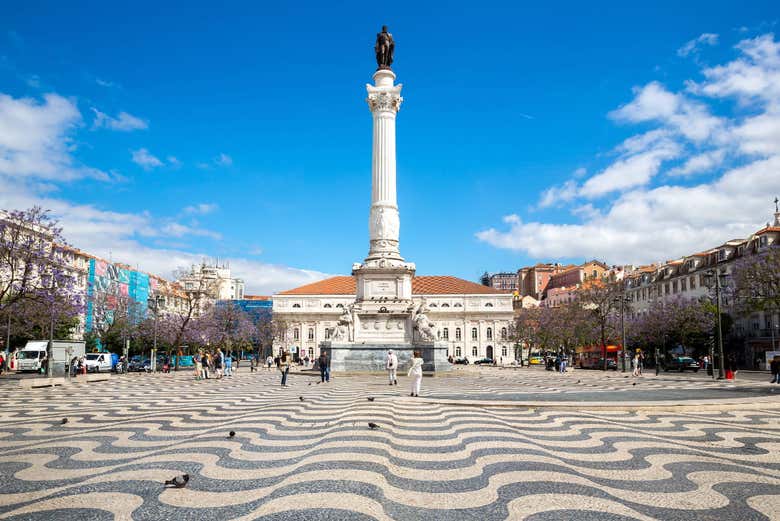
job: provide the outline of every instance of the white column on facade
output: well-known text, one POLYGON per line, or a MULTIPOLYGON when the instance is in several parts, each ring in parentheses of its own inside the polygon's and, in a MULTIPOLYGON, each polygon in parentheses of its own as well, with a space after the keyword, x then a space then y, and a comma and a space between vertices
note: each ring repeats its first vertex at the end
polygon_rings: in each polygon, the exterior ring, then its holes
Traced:
POLYGON ((397 112, 403 99, 400 95, 402 84, 394 85, 395 75, 391 70, 378 70, 374 75, 375 85, 367 85, 367 101, 373 116, 372 185, 372 192, 369 225, 370 246, 368 259, 388 258, 401 260, 399 249, 399 236, 400 222, 396 194, 396 135, 395 124, 397 112))

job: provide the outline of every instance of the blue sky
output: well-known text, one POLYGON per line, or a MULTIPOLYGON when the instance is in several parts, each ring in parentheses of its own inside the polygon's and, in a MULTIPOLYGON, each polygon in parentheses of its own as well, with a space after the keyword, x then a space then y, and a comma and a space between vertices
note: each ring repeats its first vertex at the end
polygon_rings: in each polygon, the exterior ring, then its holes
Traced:
POLYGON ((653 2, 646 5, 561 3, 525 7, 515 3, 397 3, 373 7, 365 3, 227 3, 223 6, 137 2, 124 7, 101 3, 22 2, 4 7, 0 27, 0 208, 44 204, 61 217, 68 239, 79 248, 163 274, 204 256, 228 258, 251 292, 264 293, 285 289, 328 274, 345 273, 368 252, 367 219, 370 191, 371 117, 365 102, 365 87, 375 67, 372 48, 376 31, 386 23, 397 41, 394 67, 406 98, 398 117, 398 176, 402 255, 417 263, 419 274, 450 274, 473 280, 484 271, 509 271, 537 261, 576 261, 596 257, 612 263, 661 261, 752 233, 771 217, 772 200, 780 188, 780 36, 776 37, 778 12, 773 2, 653 2))

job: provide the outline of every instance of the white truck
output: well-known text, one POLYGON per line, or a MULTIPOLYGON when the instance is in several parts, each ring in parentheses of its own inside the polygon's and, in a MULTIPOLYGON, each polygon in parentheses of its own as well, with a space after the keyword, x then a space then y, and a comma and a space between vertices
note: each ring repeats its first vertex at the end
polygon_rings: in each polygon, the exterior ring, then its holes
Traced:
MULTIPOLYGON (((23 349, 14 353, 11 358, 10 363, 10 367, 17 372, 32 371, 40 372, 47 357, 48 340, 29 340, 23 349)), ((72 341, 54 340, 52 343, 52 366, 53 374, 60 376, 65 373, 65 367, 70 360, 74 357, 80 357, 84 355, 85 351, 85 341, 72 341)))

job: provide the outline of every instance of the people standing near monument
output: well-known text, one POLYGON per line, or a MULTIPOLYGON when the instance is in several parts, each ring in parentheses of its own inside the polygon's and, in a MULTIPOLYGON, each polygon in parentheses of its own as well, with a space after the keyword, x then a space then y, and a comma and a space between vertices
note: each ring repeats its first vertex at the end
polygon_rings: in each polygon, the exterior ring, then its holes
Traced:
POLYGON ((330 372, 330 360, 328 356, 327 351, 323 350, 320 355, 317 361, 318 362, 321 378, 321 383, 329 382, 330 372))
POLYGON ((397 385, 397 373, 398 361, 397 356, 392 350, 388 350, 387 358, 386 363, 386 369, 388 373, 389 385, 397 385))
POLYGON ((280 354, 278 367, 281 374, 281 386, 286 388, 287 384, 287 380, 291 365, 291 360, 292 356, 289 351, 285 351, 280 354))
POLYGON ((225 376, 229 376, 232 377, 232 361, 233 355, 231 351, 227 351, 225 354, 224 358, 225 372, 225 376))
POLYGON ((408 376, 412 377, 411 392, 410 396, 418 397, 419 395, 423 373, 422 368, 424 361, 421 356, 420 351, 414 351, 412 360, 412 364, 408 372, 408 376))

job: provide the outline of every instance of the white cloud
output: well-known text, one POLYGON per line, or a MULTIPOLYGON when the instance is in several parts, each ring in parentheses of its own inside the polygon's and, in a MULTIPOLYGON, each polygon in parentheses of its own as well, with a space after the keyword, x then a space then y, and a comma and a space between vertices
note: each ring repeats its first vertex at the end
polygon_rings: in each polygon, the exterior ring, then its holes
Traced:
POLYGON ((539 208, 545 208, 565 202, 570 201, 576 197, 578 189, 576 182, 572 180, 568 180, 562 186, 554 186, 549 188, 543 192, 538 205, 539 208))
MULTIPOLYGON (((525 222, 516 216, 498 228, 488 228, 475 234, 479 239, 496 247, 523 252, 538 259, 605 258, 614 263, 642 263, 666 260, 716 246, 730 239, 746 237, 762 226, 771 216, 771 201, 780 189, 780 46, 771 34, 740 42, 736 47, 741 56, 724 65, 702 68, 703 82, 686 81, 687 92, 673 92, 655 82, 636 89, 634 100, 609 114, 613 120, 625 123, 654 123, 656 127, 630 137, 614 149, 619 156, 604 169, 581 182, 581 187, 570 202, 572 223, 525 222), (715 117, 706 103, 713 98, 734 98, 735 110, 728 115, 721 102, 718 108, 720 116, 715 117), (616 199, 600 199, 600 207, 587 200, 620 191, 616 199), (702 175, 703 181, 693 186, 684 176, 702 175), (726 167, 726 159, 731 160, 737 167, 726 167), (682 159, 680 163, 667 166, 672 159, 682 159)), ((542 193, 542 199, 561 190, 553 186, 542 193)))
POLYGON ((573 173, 573 177, 576 178, 580 178, 584 177, 587 173, 587 169, 583 167, 578 167, 573 173))
POLYGON ((153 155, 145 148, 142 148, 138 150, 132 151, 132 161, 134 162, 146 170, 162 166, 163 162, 153 155))
POLYGON ((109 88, 115 86, 115 83, 101 79, 102 78, 95 78, 95 82, 100 86, 109 88))
POLYGON ((775 42, 772 33, 752 39, 743 40, 736 47, 744 55, 728 64, 706 68, 702 72, 706 80, 700 83, 688 81, 688 90, 701 95, 720 98, 735 96, 743 104, 756 100, 777 105, 780 94, 780 42, 775 42))
POLYGON ((105 128, 112 130, 123 131, 130 131, 148 128, 148 124, 143 120, 124 111, 120 112, 116 118, 113 118, 93 107, 91 110, 95 113, 92 129, 105 128))
POLYGON ((94 178, 108 181, 112 176, 97 169, 83 167, 71 156, 75 146, 70 134, 82 124, 81 114, 73 101, 55 94, 45 94, 42 102, 29 98, 16 98, 0 93, 0 176, 24 177, 63 181, 68 181, 81 178, 94 178))
POLYGON ((663 139, 654 143, 649 150, 626 156, 616 161, 601 172, 587 180, 578 193, 587 198, 599 197, 615 191, 620 191, 647 184, 659 171, 664 161, 678 157, 682 152, 681 147, 670 140, 663 139))
POLYGON ((660 122, 694 142, 701 142, 713 136, 722 126, 722 121, 711 114, 705 105, 688 99, 683 95, 669 92, 664 86, 657 82, 651 82, 643 87, 634 89, 635 97, 631 102, 610 113, 611 117, 619 121, 634 123, 654 121, 660 122))
POLYGON ((686 176, 711 171, 721 165, 726 155, 726 151, 722 149, 702 153, 688 159, 682 166, 670 169, 668 173, 671 176, 686 176))
MULTIPOLYGON (((181 225, 174 221, 155 217, 147 213, 128 213, 105 211, 90 205, 77 205, 39 192, 40 187, 17 179, 13 179, 0 190, 0 207, 5 209, 26 208, 36 204, 52 210, 53 214, 60 220, 65 238, 74 246, 97 256, 128 264, 154 274, 171 278, 176 269, 198 263, 215 255, 197 249, 190 251, 173 248, 152 248, 139 241, 144 238, 160 238, 170 245, 173 238, 188 236, 218 238, 219 233, 181 225)), ((245 279, 247 294, 269 294, 326 278, 327 274, 315 271, 271 264, 233 257, 224 259, 230 263, 234 275, 245 279)))
POLYGON ((215 164, 221 166, 230 166, 234 163, 233 162, 232 158, 228 155, 224 153, 220 153, 219 155, 214 161, 215 164))
POLYGON ((214 203, 199 203, 201 204, 192 205, 185 207, 183 210, 185 214, 196 215, 202 215, 214 212, 218 207, 218 205, 214 203))
POLYGON ((698 51, 699 48, 703 45, 708 45, 712 46, 718 44, 718 35, 711 33, 704 33, 696 38, 687 42, 677 52, 678 56, 684 57, 698 51))
POLYGON ((169 165, 175 168, 180 167, 181 165, 181 161, 176 157, 171 155, 166 158, 167 161, 169 165))

